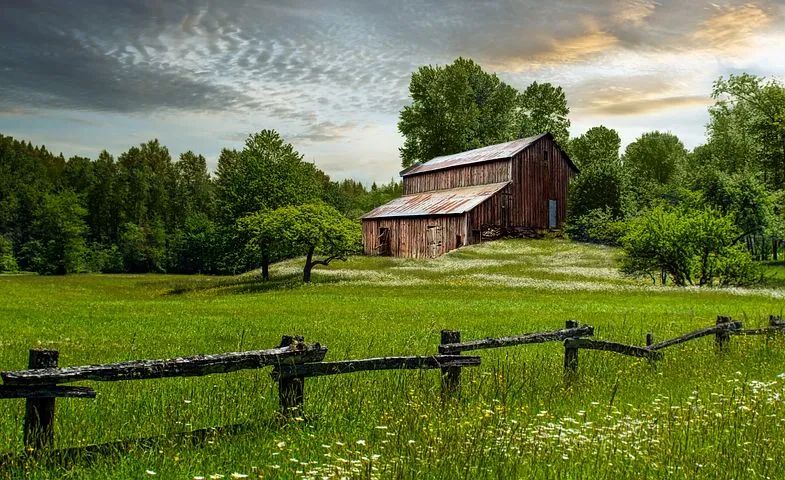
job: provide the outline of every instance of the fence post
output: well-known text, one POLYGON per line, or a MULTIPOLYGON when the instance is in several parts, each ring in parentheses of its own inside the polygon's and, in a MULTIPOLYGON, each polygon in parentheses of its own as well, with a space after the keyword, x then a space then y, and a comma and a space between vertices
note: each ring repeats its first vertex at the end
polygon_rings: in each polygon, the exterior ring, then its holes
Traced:
POLYGON ((646 345, 647 347, 651 346, 654 342, 654 337, 652 332, 648 332, 646 335, 646 345))
MULTIPOLYGON (((578 365, 578 348, 570 347, 567 346, 567 340, 565 340, 564 367, 565 380, 569 383, 569 382, 577 371, 578 365)), ((565 329, 577 328, 579 323, 575 320, 567 320, 565 324, 565 329)))
MULTIPOLYGON (((718 351, 722 352, 727 351, 730 338, 730 333, 726 330, 724 331, 719 331, 715 333, 715 344, 718 351)), ((732 321, 731 317, 725 316, 718 316, 716 321, 716 325, 720 325, 728 323, 732 321)))
MULTIPOLYGON (((442 398, 446 399, 452 396, 456 396, 460 394, 460 385, 461 367, 446 367, 441 369, 442 391, 442 398)), ((439 354, 454 353, 452 352, 446 352, 443 347, 444 344, 460 343, 461 337, 460 331, 442 330, 441 334, 439 350, 439 354)), ((460 352, 455 352, 455 354, 460 354, 460 352)))
MULTIPOLYGON (((54 438, 54 428, 55 398, 26 399, 24 426, 24 445, 26 450, 37 451, 52 446, 54 438)), ((47 350, 31 349, 29 352, 28 369, 57 368, 59 352, 55 350, 47 350)))
MULTIPOLYGON (((283 417, 288 418, 295 417, 301 413, 303 409, 304 397, 304 377, 293 377, 285 378, 281 377, 278 381, 279 399, 280 412, 283 417)), ((297 336, 285 336, 282 337, 280 347, 287 347, 291 346, 297 342, 303 342, 303 337, 297 336)))

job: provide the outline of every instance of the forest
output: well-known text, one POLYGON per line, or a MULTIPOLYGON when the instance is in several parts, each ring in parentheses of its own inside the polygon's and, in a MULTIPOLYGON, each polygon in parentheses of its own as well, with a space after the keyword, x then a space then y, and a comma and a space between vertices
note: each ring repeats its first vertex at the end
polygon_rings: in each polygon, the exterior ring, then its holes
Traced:
POLYGON ((307 161, 274 131, 264 131, 251 135, 243 151, 223 149, 215 172, 211 174, 203 156, 188 151, 173 161, 167 148, 155 140, 131 148, 116 158, 104 151, 94 160, 77 156, 66 159, 47 150, 7 136, 0 136, 0 272, 22 270, 51 274, 102 272, 238 273, 260 265, 260 258, 248 256, 255 252, 246 248, 247 239, 237 225, 240 218, 263 209, 272 210, 286 205, 319 202, 329 205, 345 216, 352 219, 400 194, 400 184, 395 182, 368 188, 354 180, 333 181, 323 172, 307 161))
MULTIPOLYGON (((550 131, 582 171, 571 183, 567 233, 573 240, 621 246, 625 273, 675 285, 740 285, 756 283, 760 278, 757 262, 779 260, 785 228, 785 86, 777 80, 742 74, 718 79, 713 86, 705 143, 689 151, 673 132, 654 131, 643 133, 622 151, 619 133, 600 124, 570 139, 569 105, 562 87, 536 81, 520 92, 470 59, 460 58, 445 66, 423 66, 411 75, 409 104, 400 111, 398 128, 404 140, 400 152, 403 167, 443 155, 550 131)), ((307 257, 305 281, 312 266, 351 254, 358 239, 353 226, 363 213, 402 194, 398 181, 369 187, 350 179, 333 181, 272 129, 249 134, 243 150, 223 149, 214 172, 208 171, 205 157, 188 151, 176 159, 155 139, 114 157, 104 150, 96 159, 75 156, 68 159, 19 139, 0 136, 0 271, 33 271, 46 274, 109 272, 236 273, 263 266, 284 258, 307 257)))

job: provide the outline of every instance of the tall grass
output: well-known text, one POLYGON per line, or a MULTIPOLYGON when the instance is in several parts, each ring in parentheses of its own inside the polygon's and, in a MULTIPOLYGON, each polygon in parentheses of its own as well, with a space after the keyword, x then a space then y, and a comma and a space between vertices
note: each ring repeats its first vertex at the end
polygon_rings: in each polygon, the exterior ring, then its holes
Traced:
MULTIPOLYGON (((227 478, 419 478, 785 478, 785 465, 776 460, 783 446, 785 339, 732 337, 729 353, 717 355, 709 338, 671 348, 657 365, 603 352, 581 351, 579 378, 566 389, 562 380, 563 347, 555 343, 482 352, 483 366, 463 370, 461 401, 445 405, 440 402, 437 371, 371 372, 306 380, 305 419, 287 424, 276 424, 277 392, 267 370, 194 378, 94 384, 97 400, 59 399, 55 435, 59 448, 161 435, 153 443, 126 442, 113 454, 79 458, 67 467, 43 460, 8 466, 0 474, 4 478, 227 478), (198 441, 174 434, 216 425, 248 424, 240 433, 213 433, 198 441)), ((1 316, 0 369, 25 368, 28 347, 43 346, 60 350, 62 366, 275 346, 283 334, 299 334, 329 346, 328 359, 435 353, 441 328, 459 329, 467 339, 557 328, 568 318, 594 325, 596 337, 640 344, 649 330, 660 340, 711 324, 716 314, 731 315, 751 327, 764 324, 769 314, 782 312, 781 287, 753 290, 685 290, 657 287, 613 274, 615 251, 560 241, 505 241, 464 249, 433 261, 357 258, 315 273, 315 285, 303 286, 296 281, 296 261, 277 266, 268 285, 251 275, 230 278, 157 276, 0 277, 1 316)), ((20 451, 23 402, 4 400, 0 412, 0 450, 20 451)))

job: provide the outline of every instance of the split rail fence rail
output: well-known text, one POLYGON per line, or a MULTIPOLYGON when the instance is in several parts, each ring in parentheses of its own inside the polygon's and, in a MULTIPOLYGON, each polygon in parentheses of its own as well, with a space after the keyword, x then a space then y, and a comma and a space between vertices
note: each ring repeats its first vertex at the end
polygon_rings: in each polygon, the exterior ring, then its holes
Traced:
POLYGON ((42 452, 52 447, 54 438, 55 398, 96 398, 96 390, 87 386, 70 386, 66 384, 85 381, 122 381, 211 375, 272 366, 272 377, 278 385, 280 415, 285 419, 301 415, 304 407, 304 384, 307 377, 353 373, 362 371, 440 369, 442 399, 456 398, 460 391, 461 368, 480 365, 480 357, 461 354, 470 351, 561 341, 564 345, 564 363, 565 381, 569 382, 577 372, 579 350, 599 350, 656 361, 663 357, 662 349, 714 334, 717 350, 723 352, 727 350, 731 335, 769 335, 785 332, 785 324, 780 317, 770 316, 768 327, 743 330, 740 322, 722 316, 717 318, 716 324, 675 338, 655 343, 651 333, 647 334, 645 347, 587 338, 594 335, 594 327, 568 320, 564 329, 505 337, 462 341, 460 331, 443 330, 437 355, 389 357, 324 362, 328 349, 318 343, 306 344, 302 337, 284 336, 279 346, 273 349, 204 355, 158 360, 141 360, 107 364, 69 367, 58 367, 58 351, 30 349, 27 370, 1 372, 0 399, 26 399, 23 433, 25 452, 42 452))

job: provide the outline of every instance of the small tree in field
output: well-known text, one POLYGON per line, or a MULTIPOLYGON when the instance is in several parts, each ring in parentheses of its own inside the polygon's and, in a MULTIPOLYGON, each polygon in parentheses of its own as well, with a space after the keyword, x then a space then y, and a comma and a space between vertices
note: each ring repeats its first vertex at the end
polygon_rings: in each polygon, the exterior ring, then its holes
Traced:
POLYGON ((268 258, 284 258, 305 255, 306 259, 303 271, 303 281, 308 284, 311 279, 311 270, 318 265, 327 265, 334 260, 346 260, 349 255, 359 251, 361 232, 358 224, 348 219, 333 208, 325 204, 318 203, 284 207, 265 213, 254 214, 246 218, 245 223, 250 237, 249 244, 256 245, 262 255, 268 258))
POLYGON ((716 283, 723 285, 748 285, 760 281, 760 273, 748 252, 738 242, 740 238, 738 229, 731 218, 712 209, 692 211, 667 210, 661 207, 656 207, 628 221, 628 232, 621 240, 624 256, 622 260, 622 272, 633 275, 649 275, 653 280, 658 272, 664 284, 668 275, 676 286, 696 285, 701 286, 710 286, 716 283))

